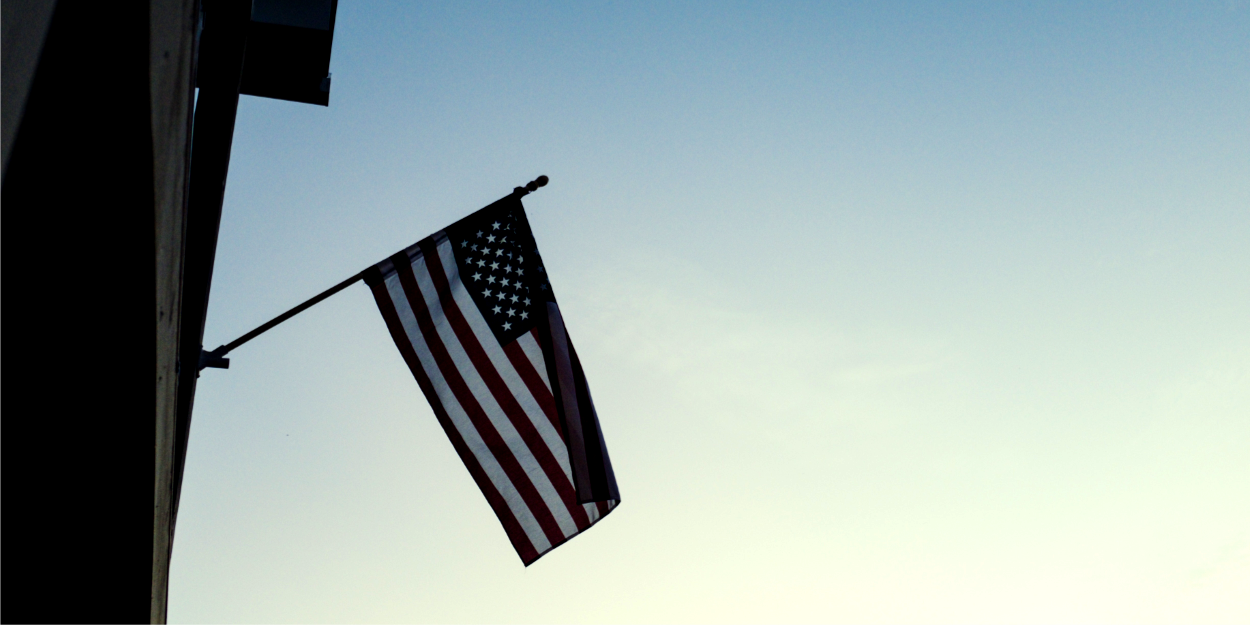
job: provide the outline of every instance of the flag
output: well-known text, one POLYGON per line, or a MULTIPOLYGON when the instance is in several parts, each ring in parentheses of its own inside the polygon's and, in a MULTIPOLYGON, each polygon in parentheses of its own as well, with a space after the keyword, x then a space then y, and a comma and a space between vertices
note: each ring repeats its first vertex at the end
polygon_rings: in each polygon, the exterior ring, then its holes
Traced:
POLYGON ((452 444, 498 518, 525 566, 605 517, 621 500, 586 380, 546 274, 517 192, 484 208, 369 269, 365 274, 390 333, 452 444))

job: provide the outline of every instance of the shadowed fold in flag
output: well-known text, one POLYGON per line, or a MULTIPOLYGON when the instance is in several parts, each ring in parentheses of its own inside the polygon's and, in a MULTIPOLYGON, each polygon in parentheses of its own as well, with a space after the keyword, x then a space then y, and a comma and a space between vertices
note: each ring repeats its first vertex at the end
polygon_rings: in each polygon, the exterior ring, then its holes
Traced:
POLYGON ((566 329, 518 195, 509 195, 369 269, 365 275, 390 333, 455 449, 499 519, 525 566, 599 521, 619 504, 620 496, 585 377, 566 329))

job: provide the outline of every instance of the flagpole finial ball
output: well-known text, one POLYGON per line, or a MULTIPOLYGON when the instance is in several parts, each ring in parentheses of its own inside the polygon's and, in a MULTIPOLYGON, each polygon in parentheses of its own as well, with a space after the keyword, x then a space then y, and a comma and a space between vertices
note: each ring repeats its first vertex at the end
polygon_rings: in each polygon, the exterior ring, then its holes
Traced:
POLYGON ((514 193, 522 196, 535 191, 539 188, 545 186, 549 180, 547 176, 543 175, 529 182, 523 186, 519 186, 514 189, 514 193))

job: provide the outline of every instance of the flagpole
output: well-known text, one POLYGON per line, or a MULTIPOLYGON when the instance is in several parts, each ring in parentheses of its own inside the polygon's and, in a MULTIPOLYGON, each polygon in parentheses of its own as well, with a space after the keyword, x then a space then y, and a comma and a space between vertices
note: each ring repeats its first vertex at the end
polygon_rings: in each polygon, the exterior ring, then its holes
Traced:
MULTIPOLYGON (((229 359, 223 357, 229 352, 309 308, 363 279, 365 271, 361 271, 353 276, 335 285, 276 317, 229 343, 220 346, 210 352, 201 349, 198 366, 199 371, 205 368, 229 368, 229 359)), ((549 180, 547 176, 543 175, 523 186, 515 187, 511 195, 522 197, 546 185, 549 180)))

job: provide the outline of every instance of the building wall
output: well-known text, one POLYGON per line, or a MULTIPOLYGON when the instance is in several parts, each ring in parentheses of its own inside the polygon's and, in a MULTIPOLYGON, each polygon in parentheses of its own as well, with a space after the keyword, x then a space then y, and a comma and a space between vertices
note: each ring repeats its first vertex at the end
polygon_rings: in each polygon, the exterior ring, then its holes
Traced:
POLYGON ((6 171, 13 140, 20 122, 31 83, 42 51, 43 45, 55 6, 55 0, 4 0, 0 5, 2 12, 0 22, 3 32, 0 41, 3 51, 2 62, 3 68, 0 77, 3 87, 3 101, 0 110, 2 121, 2 139, 3 165, 6 171))
POLYGON ((136 622, 165 620, 174 513, 173 458, 182 273, 194 66, 196 3, 192 0, 155 0, 145 4, 60 0, 54 3, 4 0, 4 48, 4 292, 9 298, 3 317, 5 349, 2 474, 4 576, 0 620, 7 622, 136 622))
POLYGON ((173 480, 177 414, 178 351, 183 249, 186 219, 186 196, 189 167, 194 75, 196 2, 192 0, 153 0, 150 4, 150 87, 154 177, 155 251, 156 400, 155 405, 155 481, 154 486, 151 606, 151 622, 164 622, 167 610, 168 573, 173 539, 176 494, 173 480))

